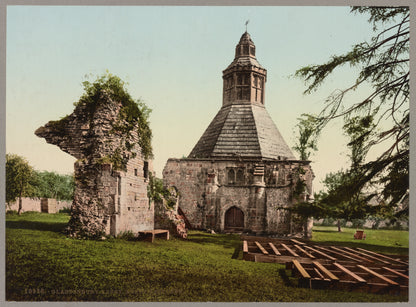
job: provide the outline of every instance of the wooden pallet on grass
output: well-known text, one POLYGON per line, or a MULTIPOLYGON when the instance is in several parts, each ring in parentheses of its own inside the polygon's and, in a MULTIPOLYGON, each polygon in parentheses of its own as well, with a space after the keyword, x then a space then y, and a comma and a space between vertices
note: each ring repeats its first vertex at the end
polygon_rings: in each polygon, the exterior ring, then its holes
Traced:
POLYGON ((278 263, 286 264, 286 269, 292 271, 292 275, 298 278, 298 286, 317 289, 335 289, 349 291, 355 291, 373 293, 408 294, 409 274, 408 258, 402 256, 398 257, 385 255, 360 248, 354 248, 338 246, 327 246, 291 239, 283 239, 243 236, 243 259, 248 261, 278 263))

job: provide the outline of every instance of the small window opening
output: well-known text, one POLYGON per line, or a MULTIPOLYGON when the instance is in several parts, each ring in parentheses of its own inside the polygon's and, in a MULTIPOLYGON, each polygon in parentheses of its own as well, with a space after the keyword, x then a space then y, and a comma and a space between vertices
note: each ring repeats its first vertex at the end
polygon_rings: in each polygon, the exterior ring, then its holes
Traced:
POLYGON ((229 169, 228 174, 228 182, 229 184, 233 184, 235 181, 235 173, 233 169, 229 169))
POLYGON ((240 184, 244 183, 244 171, 241 169, 240 168, 237 172, 236 177, 236 182, 240 184))
POLYGON ((148 179, 149 175, 148 162, 149 161, 144 161, 143 172, 144 176, 143 174, 144 178, 148 179))

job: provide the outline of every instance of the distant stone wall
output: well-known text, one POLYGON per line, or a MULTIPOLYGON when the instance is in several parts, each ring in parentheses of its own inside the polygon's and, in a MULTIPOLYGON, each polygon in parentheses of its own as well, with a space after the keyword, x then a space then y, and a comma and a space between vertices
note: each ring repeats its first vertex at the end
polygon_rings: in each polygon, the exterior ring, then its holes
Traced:
MULTIPOLYGON (((39 198, 22 198, 22 212, 26 212, 30 211, 41 212, 41 199, 39 198)), ((54 212, 48 212, 50 213, 54 213, 64 209, 70 209, 72 204, 72 201, 63 201, 55 200, 56 203, 54 207, 55 208, 54 212)), ((15 202, 10 204, 10 206, 6 205, 6 210, 13 210, 18 211, 18 200, 15 202)))
MULTIPOLYGON (((225 230, 225 215, 230 208, 235 207, 243 212, 244 220, 244 231, 256 233, 283 235, 302 233, 304 225, 294 223, 289 209, 298 200, 294 198, 293 192, 295 184, 301 176, 305 182, 307 192, 312 194, 312 180, 314 176, 309 165, 305 162, 284 160, 280 161, 263 161, 259 167, 259 161, 251 161, 192 159, 169 159, 163 171, 164 186, 174 186, 178 189, 179 197, 179 205, 183 212, 194 228, 205 229, 225 230), (302 167, 304 173, 300 175, 295 170, 302 167)), ((311 231, 311 225, 307 224, 309 234, 311 231)))

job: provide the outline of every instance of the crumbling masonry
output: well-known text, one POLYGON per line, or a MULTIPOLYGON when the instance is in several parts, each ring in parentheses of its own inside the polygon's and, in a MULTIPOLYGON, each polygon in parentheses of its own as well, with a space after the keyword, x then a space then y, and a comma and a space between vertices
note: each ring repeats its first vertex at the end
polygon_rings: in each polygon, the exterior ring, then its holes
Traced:
POLYGON ((137 130, 137 125, 133 127, 120 114, 123 107, 121 102, 113 100, 110 92, 102 90, 93 105, 80 100, 73 113, 58 121, 50 121, 44 126, 36 130, 35 134, 40 137, 45 138, 47 142, 56 145, 61 149, 78 159, 75 163, 75 189, 68 231, 70 235, 75 236, 100 237, 106 234, 116 235, 124 231, 131 231, 135 233, 141 230, 151 230, 154 226, 154 207, 148 200, 147 191, 149 164, 144 157, 138 144, 139 136, 137 130))

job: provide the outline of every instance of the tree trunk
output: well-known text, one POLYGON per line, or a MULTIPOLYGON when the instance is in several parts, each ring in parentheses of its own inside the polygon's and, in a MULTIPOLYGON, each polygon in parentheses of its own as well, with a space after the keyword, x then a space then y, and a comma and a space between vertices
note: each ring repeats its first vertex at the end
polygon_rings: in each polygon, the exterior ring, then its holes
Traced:
POLYGON ((308 229, 308 221, 307 219, 304 223, 304 236, 305 238, 309 238, 308 229))
POLYGON ((19 196, 19 202, 18 211, 18 215, 20 215, 22 210, 22 198, 23 197, 19 196))
POLYGON ((341 222, 339 218, 337 221, 338 232, 342 232, 341 227, 341 222))

